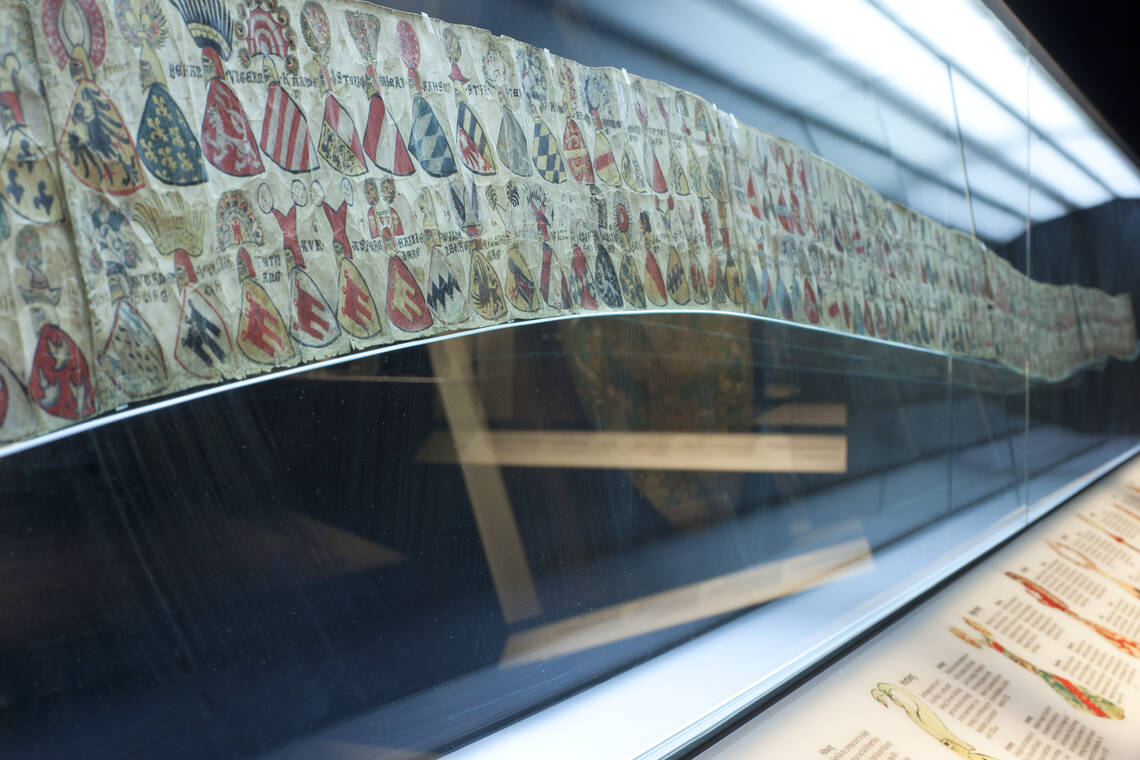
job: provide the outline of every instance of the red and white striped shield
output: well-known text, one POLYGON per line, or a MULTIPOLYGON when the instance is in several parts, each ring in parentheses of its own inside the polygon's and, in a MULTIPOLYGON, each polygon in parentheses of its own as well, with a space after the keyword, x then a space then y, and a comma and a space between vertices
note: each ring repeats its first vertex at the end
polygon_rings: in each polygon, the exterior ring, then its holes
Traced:
POLYGON ((309 172, 318 166, 306 119, 302 111, 279 83, 274 80, 269 87, 261 133, 260 146, 267 156, 282 168, 293 173, 309 172))
POLYGON ((363 144, 364 151, 370 157, 377 167, 389 173, 399 176, 411 175, 415 170, 405 140, 392 115, 388 113, 386 105, 381 95, 373 94, 370 103, 363 144))

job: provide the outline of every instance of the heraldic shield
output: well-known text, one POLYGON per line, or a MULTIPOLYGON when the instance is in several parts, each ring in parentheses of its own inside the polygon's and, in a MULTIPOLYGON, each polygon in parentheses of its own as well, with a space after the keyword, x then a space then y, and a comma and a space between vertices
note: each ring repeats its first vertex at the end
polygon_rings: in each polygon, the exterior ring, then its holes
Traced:
POLYGON ((594 184, 595 178, 591 159, 584 139, 577 123, 574 119, 567 119, 563 135, 563 145, 565 152, 565 158, 569 171, 576 181, 587 184, 594 184))
POLYGON ((671 298, 677 303, 681 305, 687 304, 691 297, 686 275, 679 252, 675 247, 671 247, 667 264, 666 279, 666 287, 671 298))
POLYGON ((289 326, 289 333, 300 345, 312 347, 322 347, 330 344, 340 336, 341 330, 333 309, 311 276, 300 267, 294 266, 290 270, 290 292, 293 309, 293 317, 289 326))
POLYGON ((395 326, 406 332, 418 332, 432 325, 433 320, 421 290, 413 275, 404 262, 396 255, 389 256, 386 307, 387 316, 395 326))
POLYGON ((594 289, 598 296, 607 307, 614 308, 621 308, 623 304, 623 299, 616 272, 610 254, 602 243, 598 241, 596 246, 595 275, 594 289))
POLYGON ((626 300, 632 305, 638 308, 644 308, 646 304, 645 289, 639 273, 636 261, 633 256, 626 254, 622 256, 620 272, 620 281, 622 292, 626 300))
POLYGON ((264 171, 256 140, 240 102, 232 90, 221 80, 215 78, 210 80, 207 89, 206 105, 201 132, 201 142, 204 154, 210 163, 224 173, 233 176, 254 176, 264 171))
POLYGON ((195 287, 188 286, 183 288, 179 325, 173 353, 177 363, 188 372, 203 379, 215 379, 235 372, 233 360, 233 343, 227 326, 211 300, 195 287))
POLYGON ((572 259, 571 264, 578 292, 576 300, 585 310, 597 310, 597 303, 592 291, 593 282, 584 252, 579 245, 575 244, 572 250, 572 259))
POLYGON ((485 131, 474 112, 465 100, 460 100, 457 109, 457 142, 460 158, 464 165, 475 174, 486 175, 496 174, 497 169, 490 143, 485 131))
POLYGON ((237 344, 242 353, 251 360, 260 364, 271 365, 282 363, 293 357, 295 350, 280 314, 265 289, 251 277, 242 276, 241 313, 238 329, 237 344))
POLYGON ((161 181, 169 185, 186 186, 203 183, 208 179, 198 141, 181 110, 165 87, 160 84, 155 84, 150 87, 137 133, 140 156, 149 171, 161 181))
POLYGON ((107 339, 97 359, 98 365, 121 391, 131 398, 138 398, 154 395, 166 386, 167 378, 167 369, 161 347, 152 330, 131 300, 124 298, 117 302, 114 319, 107 339))
POLYGON ((32 140, 24 128, 18 127, 10 133, 9 144, 0 163, 0 176, 4 177, 0 185, 0 194, 13 210, 22 217, 30 221, 43 224, 57 222, 63 219, 64 210, 56 175, 50 165, 42 148, 32 140))
POLYGON ((367 171, 362 143, 356 128, 349 113, 336 97, 329 92, 326 96, 323 120, 317 150, 336 171, 347 176, 359 176, 367 171))
POLYGON ((447 324, 452 324, 463 320, 467 315, 466 300, 460 282, 447 258, 438 246, 432 248, 426 298, 427 303, 440 321, 447 324))
POLYGON ((86 359, 75 341, 57 325, 46 324, 41 327, 33 358, 27 386, 29 398, 48 414, 68 420, 80 420, 96 413, 96 402, 86 359))
POLYGON ((470 276, 469 299, 474 309, 484 318, 491 321, 498 321, 506 317, 507 313, 506 301, 503 294, 502 285, 496 273, 482 252, 476 248, 472 253, 472 259, 470 276))
POLYGON ((339 295, 336 317, 343 330, 351 336, 362 339, 371 337, 381 332, 382 327, 375 302, 370 289, 359 270, 350 258, 340 255, 339 260, 338 289, 339 295))
POLYGON ((307 121, 303 112, 293 99, 277 81, 270 83, 262 128, 260 145, 265 154, 282 169, 292 173, 303 173, 313 170, 319 165, 313 148, 307 121))
POLYGON ((502 113, 496 145, 496 149, 502 162, 508 166, 512 172, 520 176, 530 176, 534 171, 528 158, 527 139, 524 131, 508 105, 504 104, 502 108, 502 113))
POLYGON ((132 194, 145 185, 138 155, 120 112, 104 91, 92 81, 83 80, 78 83, 65 127, 61 131, 59 150, 61 160, 82 184, 93 189, 120 196, 132 194))
POLYGON ((412 102, 413 118, 409 143, 410 150, 426 173, 435 177, 446 177, 456 173, 457 169, 451 147, 439 121, 427 100, 420 93, 414 93, 412 102))
POLYGON ((507 263, 506 288, 506 295, 511 304, 521 312, 529 313, 537 311, 540 305, 538 289, 530 269, 522 253, 521 247, 518 242, 514 242, 510 245, 507 263))
POLYGON ((363 143, 364 151, 377 167, 384 171, 397 176, 406 176, 414 173, 415 169, 402 133, 389 112, 383 99, 379 94, 372 94, 370 102, 363 143))

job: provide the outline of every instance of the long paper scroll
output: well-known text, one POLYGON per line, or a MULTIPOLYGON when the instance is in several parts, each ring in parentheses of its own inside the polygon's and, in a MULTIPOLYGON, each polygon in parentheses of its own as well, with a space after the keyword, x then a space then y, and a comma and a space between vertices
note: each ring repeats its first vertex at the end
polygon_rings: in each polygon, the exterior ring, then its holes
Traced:
POLYGON ((711 310, 756 314, 1006 363, 1043 379, 1060 379, 1090 359, 1133 356, 1136 342, 1131 303, 1098 291, 1033 283, 976 241, 890 201, 821 158, 743 124, 691 93, 610 69, 591 69, 507 38, 356 2, 183 0, 0 0, 0 116, 4 134, 0 227, 7 277, 0 285, 0 442, 26 438, 132 402, 403 340, 528 318, 644 309, 711 310))

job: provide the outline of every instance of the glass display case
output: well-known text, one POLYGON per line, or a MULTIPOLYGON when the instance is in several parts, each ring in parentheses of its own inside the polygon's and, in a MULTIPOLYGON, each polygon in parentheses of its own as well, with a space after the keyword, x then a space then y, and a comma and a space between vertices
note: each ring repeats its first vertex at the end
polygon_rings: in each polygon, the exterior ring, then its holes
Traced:
POLYGON ((5 757, 676 757, 724 751, 740 722, 804 703, 796 689, 867 641, 899 640, 897 621, 1008 542, 1140 451, 1130 235, 1140 174, 1133 156, 1001 6, 970 1, 924 10, 892 0, 779 4, 761 0, 607 4, 593 1, 399 4, 394 10, 357 1, 0 0, 10 27, 0 35, 0 114, 8 140, 0 224, 0 690, 0 746, 5 757))

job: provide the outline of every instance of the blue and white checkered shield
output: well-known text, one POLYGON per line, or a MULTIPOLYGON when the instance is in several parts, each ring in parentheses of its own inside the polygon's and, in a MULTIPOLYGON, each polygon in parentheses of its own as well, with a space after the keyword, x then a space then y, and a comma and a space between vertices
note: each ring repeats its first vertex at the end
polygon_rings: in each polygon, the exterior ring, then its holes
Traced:
POLYGON ((567 177, 567 171, 557 140, 545 122, 540 119, 534 125, 532 144, 532 161, 540 176, 547 181, 556 184, 566 181, 567 177))
POLYGON ((452 150, 445 133, 431 106, 421 94, 417 93, 413 95, 413 118, 408 145, 410 151, 416 158, 425 172, 434 177, 445 177, 456 173, 457 168, 452 150))

